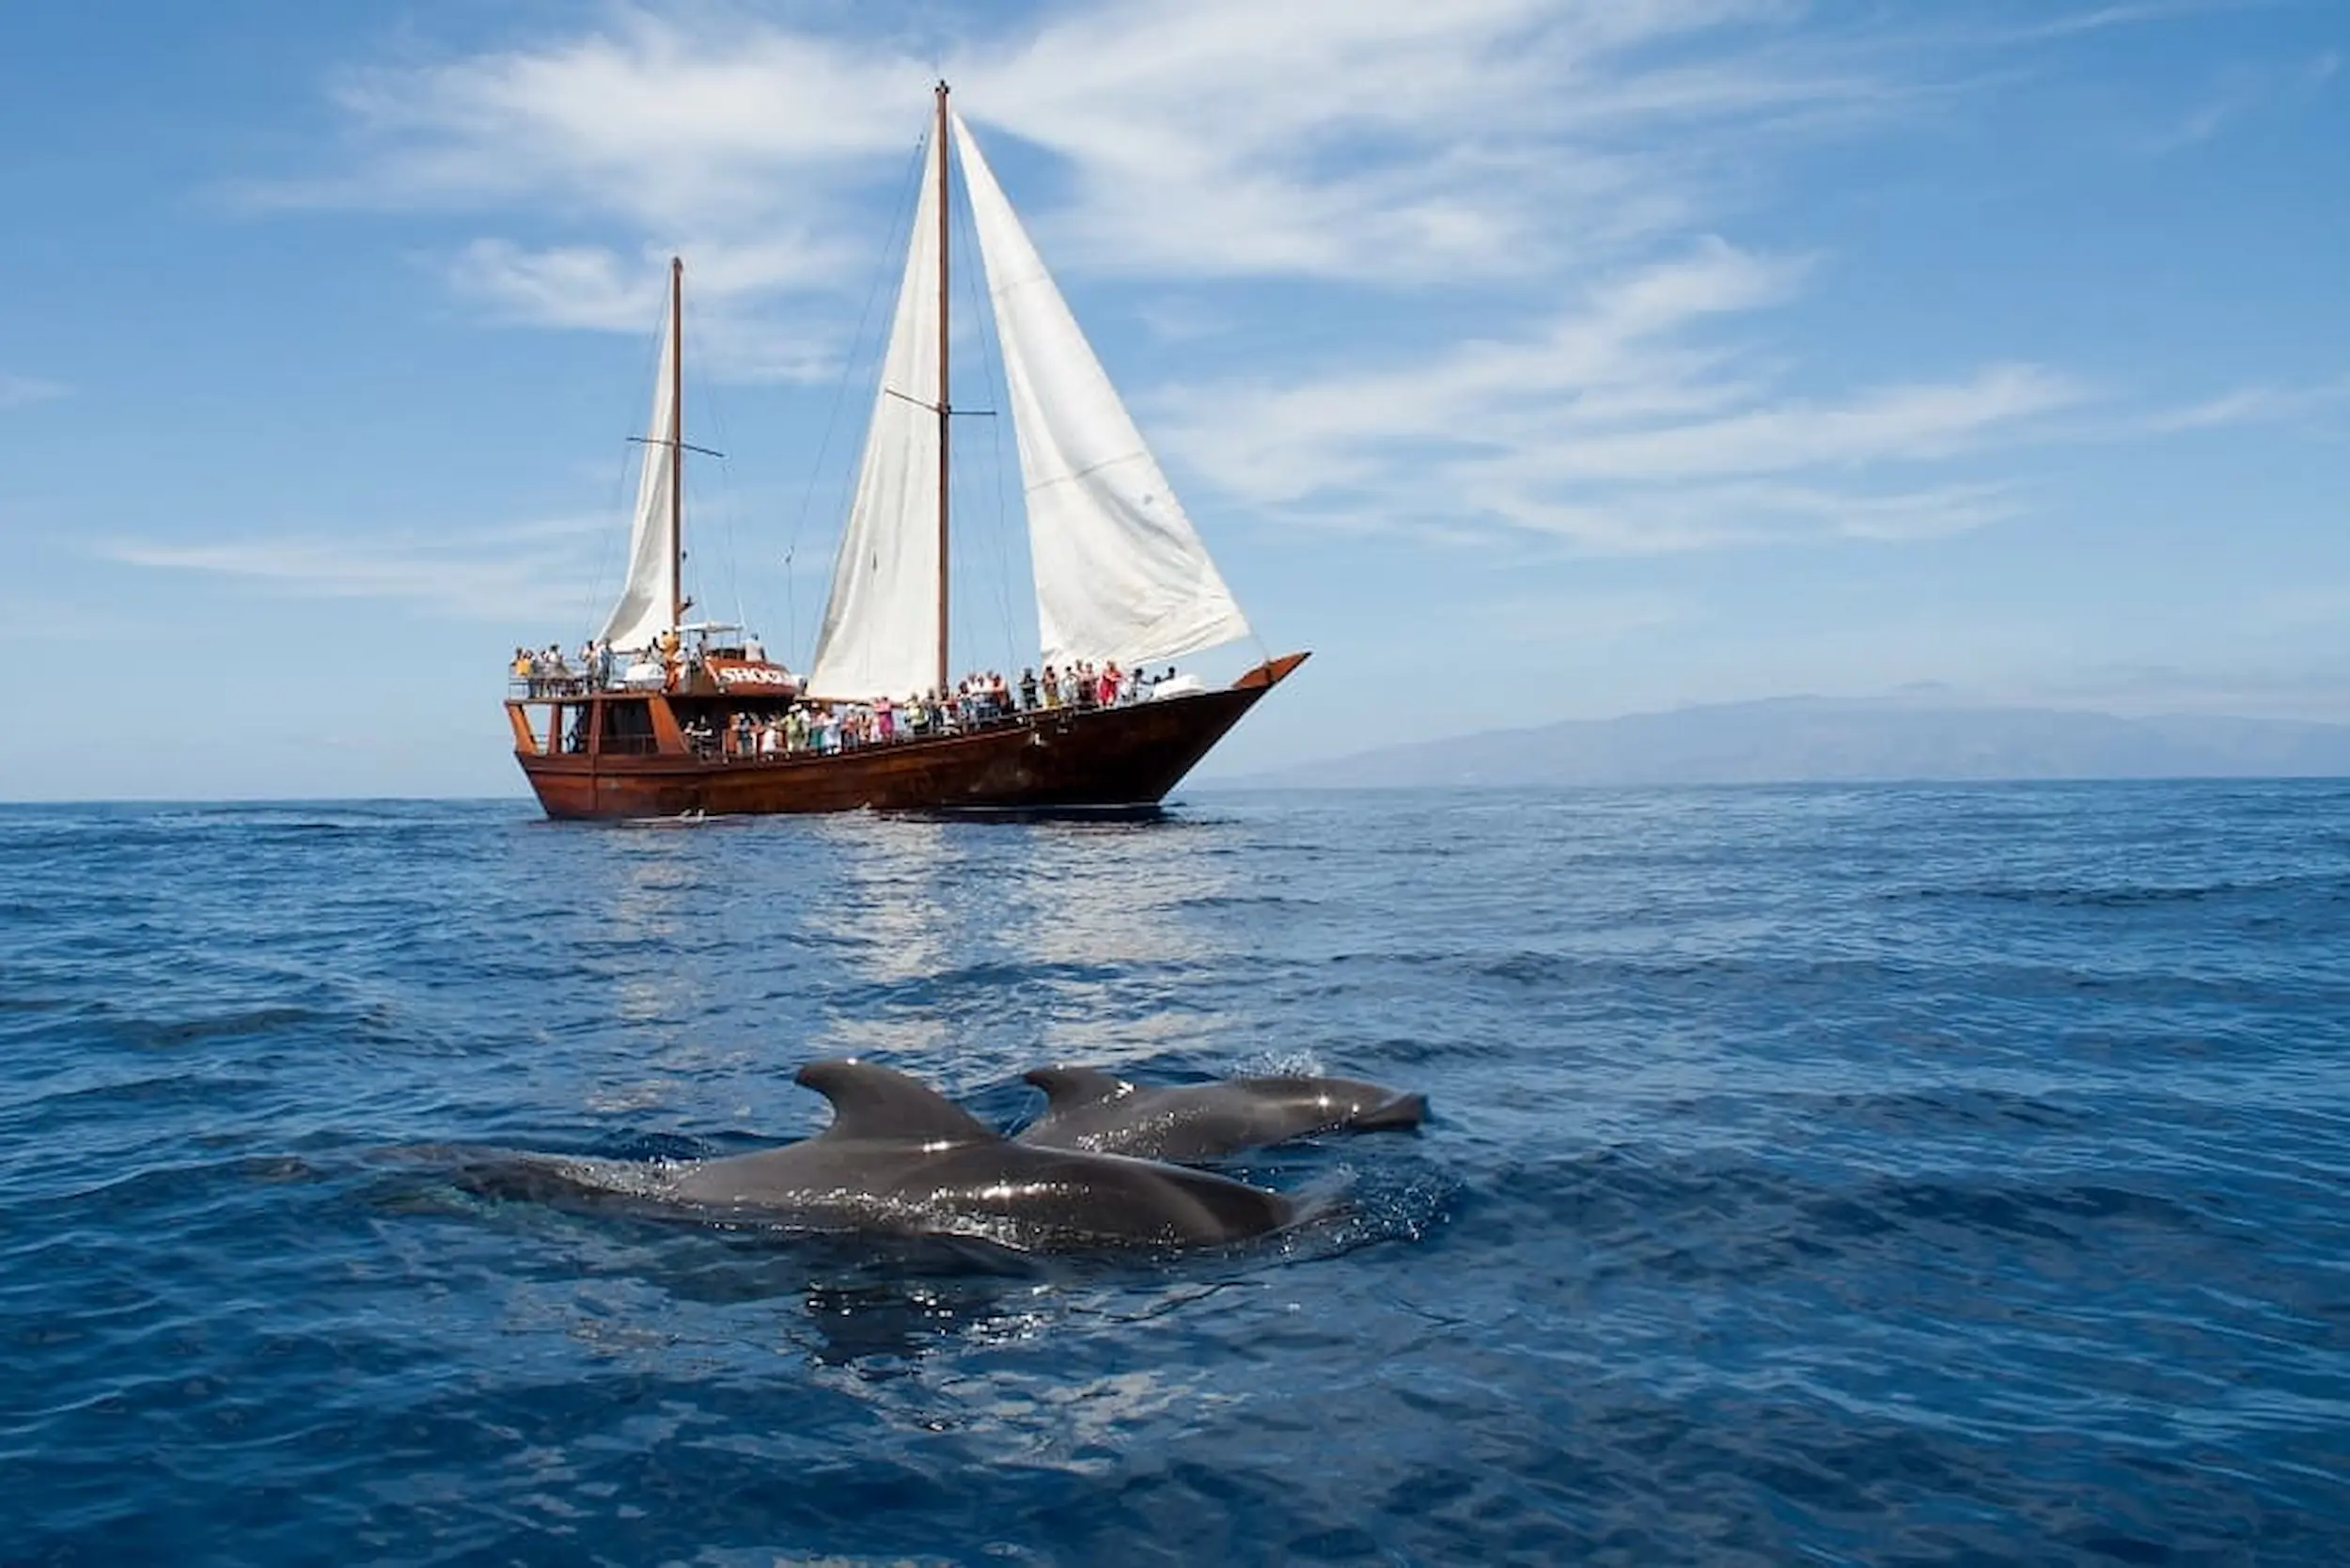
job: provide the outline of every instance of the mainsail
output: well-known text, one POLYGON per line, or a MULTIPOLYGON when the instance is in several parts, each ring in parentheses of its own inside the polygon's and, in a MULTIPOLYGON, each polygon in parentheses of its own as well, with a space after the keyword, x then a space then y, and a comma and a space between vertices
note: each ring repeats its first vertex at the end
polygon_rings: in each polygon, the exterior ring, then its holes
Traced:
POLYGON ((935 685, 943 660, 939 647, 939 406, 945 398, 938 372, 940 253, 936 196, 942 148, 934 134, 928 151, 907 262, 854 498, 835 567, 832 588, 807 686, 811 695, 826 698, 901 698, 935 685))
POLYGON ((1136 667, 1251 636, 1250 629, 962 120, 952 123, 997 322, 1026 501, 1043 662, 1057 666, 1088 659, 1136 667))
POLYGON ((621 593, 599 636, 618 651, 635 651, 650 648, 662 632, 672 628, 678 602, 676 515, 671 494, 676 474, 675 444, 679 438, 676 369, 680 330, 677 294, 674 287, 646 444, 631 539, 628 572, 621 593))

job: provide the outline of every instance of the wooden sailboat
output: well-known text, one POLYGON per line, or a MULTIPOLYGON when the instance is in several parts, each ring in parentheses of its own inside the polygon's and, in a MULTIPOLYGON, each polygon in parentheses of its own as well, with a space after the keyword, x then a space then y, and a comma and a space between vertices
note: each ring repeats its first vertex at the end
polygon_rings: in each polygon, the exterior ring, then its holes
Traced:
POLYGON ((924 698, 948 693, 948 144, 961 166, 989 284, 1018 442, 1042 644, 1039 667, 1114 666, 1130 672, 1250 637, 1249 628, 941 85, 891 338, 814 660, 804 681, 774 664, 740 628, 687 621, 682 585, 682 263, 672 261, 668 325, 634 518, 628 579, 599 639, 619 662, 600 672, 521 671, 507 705, 520 764, 551 817, 887 810, 1129 808, 1154 806, 1266 692, 1306 659, 1303 651, 1266 659, 1222 690, 1171 682, 1136 699, 1002 709, 945 703, 945 721, 846 746, 797 750, 737 738, 780 727, 787 712, 938 710, 924 698))

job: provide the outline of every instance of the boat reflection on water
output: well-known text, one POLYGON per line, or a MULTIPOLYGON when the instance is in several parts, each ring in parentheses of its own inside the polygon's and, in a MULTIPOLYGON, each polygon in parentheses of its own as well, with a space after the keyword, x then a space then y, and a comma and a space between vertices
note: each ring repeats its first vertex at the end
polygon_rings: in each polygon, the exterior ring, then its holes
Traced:
POLYGON ((1045 1060, 1080 1059, 1118 1064, 1152 1056, 1168 1043, 1214 1034, 1222 1020, 1202 1005, 1195 980, 1229 957, 1196 905, 1231 891, 1231 862, 1198 853, 1206 827, 1175 815, 1131 823, 973 823, 934 817, 858 815, 809 821, 804 831, 828 845, 837 872, 804 918, 834 966, 824 989, 827 1025, 809 1055, 870 1055, 924 1076, 950 1093, 1008 1081, 1045 1060))

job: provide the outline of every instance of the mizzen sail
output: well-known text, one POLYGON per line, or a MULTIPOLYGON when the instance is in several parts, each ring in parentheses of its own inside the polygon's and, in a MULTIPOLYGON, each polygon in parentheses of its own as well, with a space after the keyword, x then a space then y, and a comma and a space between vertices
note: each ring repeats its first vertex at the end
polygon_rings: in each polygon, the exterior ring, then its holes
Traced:
POLYGON ((631 538, 628 572, 621 592, 599 636, 619 651, 637 651, 648 648, 672 624, 678 601, 676 516, 671 492, 675 480, 679 414, 675 395, 680 328, 674 290, 646 441, 631 538))
POLYGON ((933 134, 926 159, 908 257, 854 498, 836 562, 832 588, 807 682, 809 695, 825 698, 901 698, 935 685, 940 666, 938 600, 940 572, 937 516, 939 483, 938 406, 944 398, 938 373, 940 252, 936 191, 943 149, 933 134))
POLYGON ((1254 635, 959 116, 953 126, 997 324, 1026 494, 1043 661, 1062 666, 1074 660, 1115 661, 1129 667, 1175 658, 1254 635))

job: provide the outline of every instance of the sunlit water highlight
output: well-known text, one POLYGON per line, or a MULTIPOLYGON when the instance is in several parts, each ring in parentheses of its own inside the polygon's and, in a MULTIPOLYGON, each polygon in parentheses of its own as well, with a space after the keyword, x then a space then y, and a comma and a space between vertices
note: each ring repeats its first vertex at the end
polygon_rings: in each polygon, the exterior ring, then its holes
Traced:
POLYGON ((633 827, 550 825, 517 805, 11 808, 0 824, 0 1560, 80 1562, 1010 1560, 2341 1562, 2350 1546, 2350 785, 2201 785, 1200 796, 1152 824, 966 823, 863 817, 633 827), (911 1068, 1001 1123, 1035 1108, 1017 1074, 1046 1059, 1103 1063, 1158 1079, 1309 1067, 1428 1091, 1430 1126, 1261 1156, 1244 1174, 1347 1203, 1279 1243, 1179 1261, 984 1258, 671 1225, 481 1199, 381 1152, 409 1143, 481 1142, 640 1160, 744 1151, 822 1122, 792 1067, 843 1053, 911 1068))

